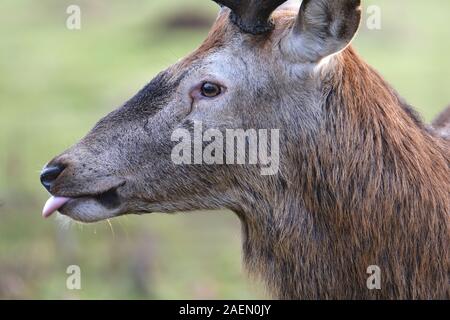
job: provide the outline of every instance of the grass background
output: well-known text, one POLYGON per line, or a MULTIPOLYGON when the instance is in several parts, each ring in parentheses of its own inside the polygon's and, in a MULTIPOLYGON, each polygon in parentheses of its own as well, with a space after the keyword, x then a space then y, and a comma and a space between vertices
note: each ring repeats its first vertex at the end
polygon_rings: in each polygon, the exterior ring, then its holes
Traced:
MULTIPOLYGON (((112 0, 1 0, 0 5, 0 298, 74 299, 123 298, 188 299, 227 298, 248 299, 265 297, 262 286, 248 279, 241 267, 239 220, 230 212, 192 213, 173 216, 158 215, 121 218, 93 225, 69 224, 58 219, 42 220, 39 212, 48 195, 38 182, 39 171, 48 160, 81 138, 97 120, 129 98, 159 71, 180 59, 199 45, 207 32, 207 28, 168 28, 168 21, 186 13, 198 15, 211 22, 217 12, 217 6, 209 0, 130 0, 126 1, 112 0), (67 6, 78 3, 82 11, 82 30, 70 31, 65 27, 67 6), (66 289, 66 267, 72 264, 80 265, 82 273, 82 290, 72 291, 66 289)), ((447 24, 450 2, 446 0, 421 1, 417 0, 366 0, 365 6, 374 4, 381 8, 382 30, 368 30, 364 21, 355 45, 362 56, 385 76, 404 97, 429 121, 450 102, 450 29, 447 24)))

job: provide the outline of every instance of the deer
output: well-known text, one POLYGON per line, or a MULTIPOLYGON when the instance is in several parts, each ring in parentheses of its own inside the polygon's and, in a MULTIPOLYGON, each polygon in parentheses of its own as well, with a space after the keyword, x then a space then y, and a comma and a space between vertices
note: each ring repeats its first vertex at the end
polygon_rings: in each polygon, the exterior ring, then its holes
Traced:
POLYGON ((250 274, 264 283, 271 297, 281 299, 449 299, 450 187, 450 160, 449 143, 441 129, 450 124, 449 117, 443 117, 436 128, 426 124, 415 111, 384 79, 358 55, 351 43, 360 26, 362 12, 360 0, 304 0, 295 10, 281 6, 284 0, 215 0, 220 6, 220 11, 205 41, 195 51, 160 73, 131 99, 102 119, 76 144, 49 162, 40 174, 41 182, 51 195, 42 213, 47 217, 57 211, 76 221, 90 223, 129 214, 166 213, 227 209, 239 218, 242 228, 243 264, 250 274), (181 128, 191 131, 195 121, 201 121, 203 127, 223 131, 228 128, 276 128, 280 130, 279 171, 272 175, 261 175, 257 165, 236 165, 174 164, 170 154, 176 143, 170 138, 174 130, 181 128), (370 289, 368 269, 375 265, 379 271, 379 287, 370 289))
POLYGON ((432 126, 437 133, 439 135, 448 140, 450 140, 450 106, 448 106, 442 113, 438 115, 438 116, 433 122, 432 126))

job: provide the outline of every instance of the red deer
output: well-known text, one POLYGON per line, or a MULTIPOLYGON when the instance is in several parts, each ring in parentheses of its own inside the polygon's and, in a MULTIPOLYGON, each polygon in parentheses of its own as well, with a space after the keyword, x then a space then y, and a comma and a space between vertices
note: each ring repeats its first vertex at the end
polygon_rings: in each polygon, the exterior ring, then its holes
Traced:
POLYGON ((133 98, 104 118, 77 144, 52 160, 41 173, 41 181, 52 195, 44 211, 46 217, 57 211, 78 221, 93 222, 122 215, 158 212, 171 213, 179 211, 229 209, 237 215, 242 223, 244 262, 247 269, 263 280, 274 297, 285 299, 436 299, 449 298, 450 182, 449 166, 450 160, 449 144, 432 126, 427 126, 379 74, 360 58, 350 44, 361 22, 360 0, 304 0, 299 10, 278 8, 284 0, 215 0, 223 6, 205 42, 193 53, 158 75, 133 98), (255 165, 175 165, 170 158, 174 145, 170 135, 178 128, 192 130, 194 121, 201 121, 204 127, 223 131, 227 128, 280 128, 280 165, 278 174, 263 176, 255 165), (380 289, 367 288, 370 266, 378 266, 380 273, 380 289))
POLYGON ((439 135, 448 140, 450 140, 450 105, 446 110, 441 113, 434 121, 433 123, 433 127, 439 135))

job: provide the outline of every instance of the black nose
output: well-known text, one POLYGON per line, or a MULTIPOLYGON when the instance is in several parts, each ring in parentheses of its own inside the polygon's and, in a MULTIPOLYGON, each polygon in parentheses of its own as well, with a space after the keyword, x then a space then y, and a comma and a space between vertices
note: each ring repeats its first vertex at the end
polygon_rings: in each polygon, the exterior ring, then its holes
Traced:
POLYGON ((54 182, 64 169, 62 166, 52 166, 48 167, 45 167, 40 176, 40 180, 43 186, 44 186, 49 192, 54 182))

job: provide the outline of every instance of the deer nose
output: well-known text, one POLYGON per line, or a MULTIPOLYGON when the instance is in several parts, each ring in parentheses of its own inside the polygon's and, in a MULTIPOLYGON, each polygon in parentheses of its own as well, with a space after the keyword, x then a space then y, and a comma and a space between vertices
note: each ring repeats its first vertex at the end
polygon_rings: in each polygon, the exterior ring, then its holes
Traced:
POLYGON ((64 169, 64 167, 57 165, 54 166, 46 167, 42 172, 40 176, 40 180, 43 186, 49 191, 57 178, 62 172, 64 169))

